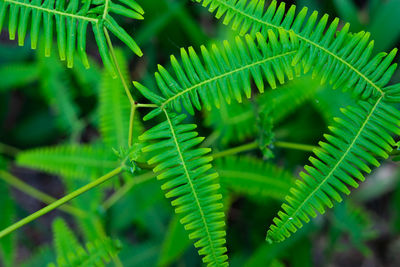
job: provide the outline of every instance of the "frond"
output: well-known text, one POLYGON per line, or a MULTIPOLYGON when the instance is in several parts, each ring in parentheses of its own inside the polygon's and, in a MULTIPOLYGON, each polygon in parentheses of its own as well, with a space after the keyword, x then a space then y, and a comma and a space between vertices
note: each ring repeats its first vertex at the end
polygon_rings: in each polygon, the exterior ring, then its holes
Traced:
POLYGON ((94 175, 101 175, 117 167, 118 166, 118 162, 115 156, 108 150, 101 148, 103 147, 89 146, 67 145, 62 145, 60 146, 39 148, 26 151, 18 154, 16 161, 20 166, 41 170, 55 175, 59 175, 70 178, 78 178, 88 180, 94 175))
POLYGON ((296 14, 296 6, 292 5, 287 11, 285 2, 279 4, 274 0, 265 8, 266 0, 193 0, 208 8, 210 12, 215 12, 217 18, 222 19, 224 24, 230 25, 242 35, 249 33, 253 36, 260 32, 264 37, 269 30, 284 31, 290 34, 299 41, 296 54, 292 62, 293 66, 302 61, 305 73, 313 69, 313 75, 321 76, 323 82, 328 81, 336 88, 350 89, 356 96, 366 99, 372 97, 376 99, 384 95, 390 88, 386 87, 398 64, 390 65, 396 54, 396 48, 390 54, 380 53, 370 60, 373 50, 374 42, 369 40, 371 34, 364 32, 353 34, 349 33, 350 24, 345 24, 339 31, 339 19, 335 18, 332 22, 328 23, 328 14, 323 15, 319 20, 317 10, 309 15, 306 7, 296 14))
POLYGON ((64 220, 60 218, 58 218, 53 222, 52 227, 54 239, 54 247, 58 258, 67 258, 69 253, 80 246, 80 245, 77 238, 64 220))
POLYGON ((190 114, 194 114, 194 108, 200 110, 203 103, 208 110, 213 106, 220 107, 220 102, 225 101, 229 104, 234 99, 242 103, 243 93, 247 98, 251 98, 251 91, 252 79, 260 92, 264 92, 265 80, 273 88, 277 87, 277 81, 281 84, 285 82, 286 77, 290 80, 301 71, 297 68, 295 72, 289 64, 296 52, 288 34, 280 31, 279 40, 273 31, 268 31, 268 41, 260 34, 256 35, 257 42, 247 34, 244 43, 239 36, 232 42, 224 41, 222 48, 214 45, 209 49, 201 45, 201 57, 199 57, 193 48, 181 49, 181 62, 171 55, 171 63, 175 73, 176 79, 164 68, 159 65, 155 76, 160 93, 153 92, 136 82, 133 83, 140 92, 159 107, 144 118, 149 119, 161 113, 163 108, 173 109, 180 113, 183 106, 190 114))
POLYGON ((189 124, 181 124, 186 115, 175 116, 163 110, 167 120, 147 131, 138 139, 157 142, 144 148, 142 152, 158 152, 158 154, 150 159, 147 163, 156 165, 153 172, 158 172, 158 179, 167 181, 162 185, 162 189, 167 191, 165 197, 174 199, 171 203, 175 208, 175 212, 180 215, 180 221, 190 233, 188 238, 198 240, 194 246, 199 249, 199 255, 203 255, 203 262, 211 266, 226 266, 226 255, 225 238, 223 205, 221 201, 222 196, 218 193, 219 185, 214 181, 218 176, 211 168, 212 157, 206 156, 211 150, 207 148, 194 148, 205 138, 197 137, 197 133, 193 131, 197 125, 189 124))
MULTIPOLYGON (((117 149, 127 146, 130 114, 130 103, 124 92, 123 86, 120 80, 115 79, 105 70, 102 75, 100 90, 99 108, 100 120, 100 132, 105 143, 108 147, 117 149)), ((127 83, 129 79, 127 63, 121 52, 117 49, 116 56, 122 72, 127 83)), ((137 140, 138 136, 144 132, 141 121, 135 116, 133 136, 133 140, 137 140)))
POLYGON ((287 203, 282 205, 282 209, 274 220, 274 225, 271 225, 267 235, 267 240, 277 242, 282 241, 303 226, 303 222, 309 222, 309 217, 315 217, 317 212, 324 213, 326 207, 333 207, 332 201, 342 202, 341 193, 350 194, 349 186, 357 188, 359 183, 355 180, 364 181, 364 176, 362 172, 371 172, 369 165, 380 166, 377 157, 387 158, 395 142, 390 134, 400 135, 400 112, 380 99, 375 103, 360 102, 356 108, 351 106, 342 110, 344 117, 335 119, 336 125, 330 128, 332 133, 324 136, 328 142, 320 142, 320 148, 314 151, 317 158, 310 157, 311 166, 305 166, 305 171, 299 175, 304 179, 298 180, 295 187, 291 189, 291 193, 286 199, 287 203))
POLYGON ((103 266, 116 256, 121 247, 120 242, 112 240, 108 238, 100 239, 86 243, 86 250, 81 246, 72 232, 63 220, 57 218, 53 225, 54 236, 55 240, 55 245, 57 256, 57 264, 49 264, 49 266, 67 267, 68 266, 103 266))
POLYGON ((265 197, 269 197, 280 200, 283 200, 289 191, 295 180, 291 174, 281 169, 274 165, 255 158, 247 157, 227 157, 215 162, 215 167, 220 177, 221 186, 229 188, 235 192, 242 193, 249 196, 265 197))
POLYGON ((123 28, 119 26, 112 15, 115 14, 120 15, 134 19, 143 19, 142 15, 143 11, 140 7, 134 0, 120 1, 102 0, 98 1, 60 0, 0 0, 0 32, 8 14, 9 19, 9 23, 8 27, 10 40, 14 40, 18 32, 18 45, 24 45, 26 34, 30 28, 31 47, 36 50, 40 31, 43 30, 45 46, 45 55, 50 55, 53 38, 56 34, 59 54, 61 60, 67 60, 67 64, 70 69, 73 65, 74 54, 77 52, 85 66, 89 68, 89 63, 86 51, 86 42, 87 28, 90 23, 99 49, 99 52, 105 65, 111 73, 114 73, 114 68, 111 62, 103 27, 110 31, 128 46, 132 51, 141 57, 142 53, 134 41, 123 28), (54 28, 57 28, 54 34, 54 28))

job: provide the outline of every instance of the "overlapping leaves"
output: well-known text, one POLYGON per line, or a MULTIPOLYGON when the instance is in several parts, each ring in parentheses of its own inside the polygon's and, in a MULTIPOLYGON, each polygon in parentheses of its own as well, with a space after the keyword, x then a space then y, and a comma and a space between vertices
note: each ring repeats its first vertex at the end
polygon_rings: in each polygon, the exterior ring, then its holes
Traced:
POLYGON ((0 0, 0 32, 8 14, 9 22, 8 27, 10 40, 14 40, 18 32, 18 41, 19 45, 23 45, 28 31, 30 27, 31 48, 36 49, 38 42, 40 30, 43 30, 43 34, 45 46, 45 54, 50 55, 54 35, 56 35, 60 60, 67 60, 68 67, 73 67, 74 53, 78 53, 85 66, 89 68, 89 63, 86 51, 87 26, 90 24, 94 34, 103 62, 110 72, 114 74, 114 69, 109 54, 109 49, 103 27, 111 32, 128 46, 132 51, 141 56, 142 52, 130 35, 117 23, 111 14, 116 14, 135 19, 143 19, 143 9, 133 0, 112 1, 110 0, 90 0, 86 1, 72 0, 68 1, 62 0, 0 0))

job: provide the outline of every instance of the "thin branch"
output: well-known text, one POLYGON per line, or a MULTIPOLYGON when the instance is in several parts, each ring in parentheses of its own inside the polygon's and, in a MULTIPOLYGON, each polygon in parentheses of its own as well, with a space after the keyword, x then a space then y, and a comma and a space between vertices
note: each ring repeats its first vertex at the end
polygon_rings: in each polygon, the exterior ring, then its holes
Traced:
POLYGON ((274 143, 274 146, 277 147, 289 149, 296 150, 304 151, 308 152, 312 152, 319 147, 315 146, 309 145, 295 143, 285 142, 278 141, 274 143))
POLYGON ((259 146, 257 142, 252 142, 254 143, 251 143, 243 145, 233 148, 219 152, 215 153, 211 155, 214 159, 228 156, 237 154, 243 152, 253 150, 257 148, 259 146))
POLYGON ((133 130, 134 116, 136 109, 136 102, 132 95, 128 86, 124 78, 118 62, 115 53, 108 31, 104 26, 103 28, 105 35, 110 51, 111 56, 114 64, 117 70, 118 74, 130 103, 131 107, 130 115, 130 119, 128 137, 128 147, 132 147, 133 141, 133 130))
POLYGON ((90 183, 69 194, 58 200, 38 211, 30 215, 8 227, 0 232, 0 239, 18 229, 27 224, 48 213, 70 201, 75 198, 109 180, 115 176, 121 173, 124 167, 119 167, 90 183))
MULTIPOLYGON (((33 187, 7 172, 0 170, 0 179, 4 180, 8 184, 30 196, 46 204, 50 204, 56 201, 57 199, 33 187)), ((59 209, 74 216, 82 217, 86 217, 87 213, 84 211, 75 207, 65 204, 64 206, 60 206, 59 209)))

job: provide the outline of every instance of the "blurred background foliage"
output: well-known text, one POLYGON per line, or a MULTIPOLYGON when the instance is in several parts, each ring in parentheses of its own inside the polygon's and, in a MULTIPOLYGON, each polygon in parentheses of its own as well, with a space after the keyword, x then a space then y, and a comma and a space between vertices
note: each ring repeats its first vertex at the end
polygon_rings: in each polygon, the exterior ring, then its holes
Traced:
MULTIPOLYGON (((239 105, 223 105, 220 110, 205 111, 188 120, 196 121, 201 135, 208 137, 204 143, 216 152, 258 140, 269 146, 267 150, 242 153, 244 157, 221 158, 215 161, 216 169, 220 174, 225 196, 228 224, 228 248, 232 266, 400 266, 400 184, 398 164, 393 161, 386 162, 380 169, 372 173, 351 197, 324 216, 320 216, 284 243, 267 245, 264 240, 266 228, 281 204, 284 194, 274 193, 287 191, 309 156, 309 152, 288 149, 274 144, 280 141, 316 145, 339 109, 353 102, 349 95, 318 84, 307 76, 239 105), (242 180, 248 169, 261 178, 259 184, 249 184, 242 180), (259 127, 266 118, 271 121, 269 130, 259 127), (277 177, 286 182, 280 186, 270 182, 277 177), (233 186, 229 184, 233 172, 237 181, 233 186)), ((48 58, 26 46, 20 47, 8 40, 7 33, 3 32, 0 37, 0 207, 0 228, 4 228, 19 219, 43 207, 54 198, 59 198, 111 169, 117 160, 112 150, 122 147, 122 140, 126 140, 129 105, 118 80, 113 80, 102 68, 94 41, 87 40, 92 68, 86 70, 78 59, 73 69, 67 69, 64 62, 59 61, 56 53, 48 58)), ((63 208, 46 215, 15 233, 0 240, 2 266, 45 266, 64 257, 65 245, 75 243, 88 248, 100 237, 110 237, 110 251, 121 250, 110 265, 137 266, 200 266, 200 259, 160 189, 160 184, 150 172, 142 171, 135 177, 127 175, 81 196, 63 208)), ((121 24, 137 41, 144 53, 143 58, 137 58, 123 45, 114 40, 127 80, 142 81, 148 88, 154 85, 153 74, 157 65, 167 63, 171 54, 179 54, 179 47, 198 46, 233 38, 233 32, 219 23, 201 6, 185 0, 138 0, 145 11, 145 21, 122 20, 121 24)), ((335 0, 331 1, 311 0, 285 1, 308 7, 352 23, 352 32, 370 31, 376 42, 376 51, 388 50, 400 44, 400 0, 335 0)), ((144 125, 137 117, 135 137, 150 125, 144 125)), ((394 79, 400 81, 399 70, 394 79)))

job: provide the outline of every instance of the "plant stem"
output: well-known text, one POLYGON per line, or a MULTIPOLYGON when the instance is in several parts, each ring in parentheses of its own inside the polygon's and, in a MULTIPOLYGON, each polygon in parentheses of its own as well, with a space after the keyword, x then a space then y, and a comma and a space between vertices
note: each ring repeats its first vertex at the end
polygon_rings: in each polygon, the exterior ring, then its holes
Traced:
MULTIPOLYGON (((215 153, 211 155, 214 159, 238 154, 239 153, 256 149, 259 146, 257 142, 254 142, 247 144, 236 147, 230 149, 215 153)), ((312 152, 314 152, 312 151, 318 147, 315 146, 286 142, 276 141, 278 142, 273 143, 275 147, 285 148, 290 149, 303 151, 312 152)))
POLYGON ((133 143, 133 132, 134 118, 136 109, 136 105, 131 105, 130 115, 129 124, 128 141, 128 147, 132 147, 133 143))
POLYGON ((104 202, 102 206, 103 206, 104 210, 108 210, 111 207, 127 193, 136 185, 143 183, 152 179, 156 177, 156 174, 152 172, 148 172, 143 174, 133 178, 133 179, 129 181, 122 187, 112 195, 104 202))
POLYGON ((297 150, 309 152, 313 152, 313 150, 317 148, 316 146, 301 144, 285 142, 278 141, 274 143, 275 148, 276 147, 285 148, 295 150, 297 150))
POLYGON ((226 150, 221 152, 217 152, 217 153, 211 155, 214 159, 224 157, 231 155, 234 155, 243 152, 255 149, 258 147, 258 143, 256 142, 252 142, 254 143, 251 143, 240 146, 226 150))
POLYGON ((124 78, 117 59, 115 53, 108 31, 104 26, 103 29, 110 51, 111 56, 114 64, 117 70, 118 74, 130 103, 131 108, 130 115, 129 127, 128 138, 128 147, 132 147, 133 143, 133 127, 135 111, 137 106, 136 107, 136 102, 132 95, 126 82, 124 78))
POLYGON ((107 181, 113 177, 121 173, 124 167, 119 167, 92 182, 71 193, 56 201, 42 209, 30 215, 8 227, 0 232, 0 239, 18 229, 25 225, 46 214, 61 206, 71 200, 77 197, 95 187, 107 181))
MULTIPOLYGON (((4 171, 0 171, 0 178, 10 185, 30 196, 46 204, 50 204, 58 200, 47 194, 42 192, 26 183, 14 176, 9 173, 4 171)), ((64 206, 60 206, 59 209, 65 212, 75 216, 82 217, 86 217, 87 213, 82 210, 66 204, 64 206)))
POLYGON ((0 144, 0 153, 2 153, 6 155, 8 155, 12 157, 15 157, 20 151, 20 150, 14 147, 1 143, 0 144))
POLYGON ((140 107, 147 108, 156 108, 159 106, 155 104, 143 104, 139 103, 135 105, 137 106, 135 107, 140 108, 140 107))

